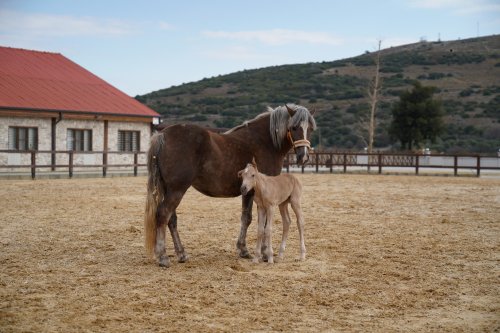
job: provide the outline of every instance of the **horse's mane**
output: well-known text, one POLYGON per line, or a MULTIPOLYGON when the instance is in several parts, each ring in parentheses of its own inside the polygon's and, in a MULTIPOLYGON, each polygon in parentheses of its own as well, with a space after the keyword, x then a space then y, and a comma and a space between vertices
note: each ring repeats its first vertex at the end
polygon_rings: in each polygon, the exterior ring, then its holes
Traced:
POLYGON ((290 117, 286 106, 279 106, 274 109, 270 107, 267 107, 267 111, 258 115, 253 119, 246 121, 242 124, 235 127, 225 132, 224 134, 229 134, 247 126, 252 123, 266 116, 270 115, 270 125, 269 129, 273 144, 276 149, 281 149, 283 139, 286 135, 286 133, 289 128, 299 126, 304 123, 307 123, 312 130, 316 130, 316 123, 313 117, 305 107, 293 104, 288 104, 287 107, 295 111, 294 117, 290 117))
MULTIPOLYGON (((266 116, 271 112, 267 111, 256 116, 254 119, 248 120, 237 126, 228 130, 222 134, 229 134, 234 132, 240 129, 248 126, 248 124, 250 124, 266 116)), ((269 109, 273 110, 270 108, 269 108, 269 109)))

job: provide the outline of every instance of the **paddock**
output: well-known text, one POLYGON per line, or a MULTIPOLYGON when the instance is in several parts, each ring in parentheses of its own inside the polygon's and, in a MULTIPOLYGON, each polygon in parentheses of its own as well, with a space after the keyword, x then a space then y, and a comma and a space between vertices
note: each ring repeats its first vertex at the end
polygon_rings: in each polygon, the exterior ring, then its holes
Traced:
MULTIPOLYGON (((300 253, 297 228, 293 216, 284 261, 274 264, 254 264, 251 260, 238 258, 235 244, 240 228, 241 198, 217 199, 206 197, 190 189, 178 209, 179 231, 189 257, 188 263, 177 263, 169 234, 167 238, 167 250, 173 265, 165 270, 146 256, 143 244, 143 216, 146 188, 146 177, 93 179, 0 180, 0 332, 162 332, 278 332, 364 331, 371 332, 479 332, 500 330, 500 179, 378 175, 298 174, 302 183, 307 257, 306 261, 297 261, 300 253)), ((275 212, 273 246, 277 248, 281 238, 281 224, 279 213, 275 212)), ((256 207, 247 240, 249 248, 253 248, 256 236, 256 207)))

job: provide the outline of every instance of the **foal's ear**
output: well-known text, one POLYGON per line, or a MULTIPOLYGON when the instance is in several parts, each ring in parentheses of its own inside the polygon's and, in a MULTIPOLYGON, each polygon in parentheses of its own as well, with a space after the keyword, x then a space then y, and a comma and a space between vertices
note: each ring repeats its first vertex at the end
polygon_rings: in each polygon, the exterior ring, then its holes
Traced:
POLYGON ((244 171, 244 169, 239 171, 238 172, 238 178, 242 178, 242 175, 244 171))
POLYGON ((257 168, 257 164, 255 160, 255 158, 254 156, 251 163, 253 167, 254 166, 256 168, 257 168))

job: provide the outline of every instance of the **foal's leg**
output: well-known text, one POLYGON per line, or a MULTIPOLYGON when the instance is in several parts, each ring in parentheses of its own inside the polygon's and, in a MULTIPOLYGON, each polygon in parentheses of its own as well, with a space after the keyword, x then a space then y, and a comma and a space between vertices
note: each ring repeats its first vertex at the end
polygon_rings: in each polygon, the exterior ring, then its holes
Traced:
POLYGON ((273 211, 273 207, 270 206, 266 211, 266 215, 265 234, 265 240, 266 250, 267 262, 270 263, 274 263, 273 253, 272 246, 272 225, 273 211))
POLYGON ((257 237, 255 251, 255 255, 253 261, 255 263, 259 263, 262 258, 262 245, 265 240, 265 227, 266 211, 263 207, 258 207, 258 214, 257 237))
POLYGON ((297 223, 299 231, 300 244, 301 248, 301 252, 300 259, 304 260, 306 256, 306 250, 304 238, 304 220, 301 207, 300 198, 294 198, 292 197, 291 201, 291 205, 294 212, 297 218, 297 223))
POLYGON ((246 240, 247 230, 252 220, 252 209, 254 192, 252 191, 246 195, 242 195, 242 204, 241 225, 240 234, 237 243, 237 248, 239 251, 239 256, 243 258, 252 258, 248 251, 246 245, 246 240))
POLYGON ((177 229, 177 216, 175 211, 174 211, 168 223, 168 227, 172 237, 176 254, 178 258, 178 262, 182 263, 186 262, 188 258, 180 239, 177 229))
POLYGON ((286 201, 279 205, 280 213, 281 214, 283 227, 282 240, 279 251, 278 257, 282 260, 284 253, 286 247, 286 243, 289 231, 289 226, 290 228, 291 221, 288 209, 288 201, 286 201))

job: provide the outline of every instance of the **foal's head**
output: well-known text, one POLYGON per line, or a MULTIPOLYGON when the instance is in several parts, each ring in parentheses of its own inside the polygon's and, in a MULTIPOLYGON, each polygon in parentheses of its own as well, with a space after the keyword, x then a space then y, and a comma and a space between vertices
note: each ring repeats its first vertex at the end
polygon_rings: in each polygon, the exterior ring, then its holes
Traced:
POLYGON ((245 169, 239 171, 238 173, 238 177, 242 178, 242 184, 240 189, 242 194, 243 195, 245 195, 249 192, 255 187, 256 183, 256 177, 258 173, 258 170, 254 159, 252 163, 248 163, 245 169))

